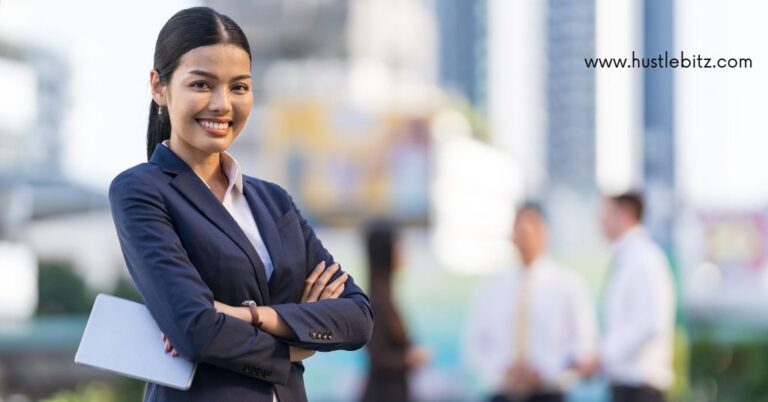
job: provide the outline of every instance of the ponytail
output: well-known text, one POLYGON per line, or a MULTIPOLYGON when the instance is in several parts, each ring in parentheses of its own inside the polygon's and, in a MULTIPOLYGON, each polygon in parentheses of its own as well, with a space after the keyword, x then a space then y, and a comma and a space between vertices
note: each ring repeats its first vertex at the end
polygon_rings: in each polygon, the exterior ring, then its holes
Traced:
POLYGON ((147 137, 147 160, 149 160, 157 145, 162 143, 165 139, 170 139, 171 127, 170 120, 167 109, 159 106, 153 99, 150 105, 148 122, 147 137))

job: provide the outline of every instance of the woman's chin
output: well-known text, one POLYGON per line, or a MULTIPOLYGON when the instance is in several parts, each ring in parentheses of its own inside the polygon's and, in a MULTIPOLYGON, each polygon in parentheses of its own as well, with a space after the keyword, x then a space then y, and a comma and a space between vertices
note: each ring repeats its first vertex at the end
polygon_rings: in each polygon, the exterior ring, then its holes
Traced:
POLYGON ((224 151, 228 149, 232 142, 230 135, 225 137, 211 138, 206 138, 200 145, 200 149, 206 152, 211 153, 219 153, 224 151))

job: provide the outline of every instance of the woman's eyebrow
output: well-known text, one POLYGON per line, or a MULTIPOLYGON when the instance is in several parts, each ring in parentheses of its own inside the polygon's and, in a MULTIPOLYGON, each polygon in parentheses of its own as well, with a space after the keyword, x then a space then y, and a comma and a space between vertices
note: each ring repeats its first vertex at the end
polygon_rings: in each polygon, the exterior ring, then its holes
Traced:
MULTIPOLYGON (((212 73, 202 70, 193 70, 189 71, 189 73, 190 74, 200 75, 214 80, 219 80, 218 76, 212 73)), ((235 81, 245 79, 251 79, 251 78, 250 74, 243 74, 234 77, 229 81, 235 81)))

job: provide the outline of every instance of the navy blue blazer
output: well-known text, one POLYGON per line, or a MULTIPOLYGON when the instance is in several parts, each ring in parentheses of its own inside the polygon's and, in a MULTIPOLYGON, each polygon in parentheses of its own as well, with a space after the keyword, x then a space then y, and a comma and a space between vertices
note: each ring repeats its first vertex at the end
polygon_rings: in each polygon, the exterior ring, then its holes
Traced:
MULTIPOLYGON (((149 161, 124 170, 110 184, 109 197, 113 219, 127 267, 149 311, 182 357, 200 363, 190 390, 183 391, 148 383, 144 401, 272 401, 273 386, 281 402, 307 401, 303 380, 304 365, 289 361, 289 344, 319 351, 354 350, 365 345, 371 335, 373 320, 368 298, 350 276, 339 299, 299 304, 305 280, 317 263, 324 260, 330 266, 334 261, 284 189, 275 184, 243 175, 244 193, 274 266, 273 274, 268 282, 263 263, 245 234, 222 204, 189 166, 168 147, 158 144, 149 161), (271 305, 294 332, 295 339, 284 340, 259 330, 250 324, 214 311, 214 299, 233 306, 251 298, 261 305, 271 305)), ((333 278, 342 274, 341 268, 333 278)))

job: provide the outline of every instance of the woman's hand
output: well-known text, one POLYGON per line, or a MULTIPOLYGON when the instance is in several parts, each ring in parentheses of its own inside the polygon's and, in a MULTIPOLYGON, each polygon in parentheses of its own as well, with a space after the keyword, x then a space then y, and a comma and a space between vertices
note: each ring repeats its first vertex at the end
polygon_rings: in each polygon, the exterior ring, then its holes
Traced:
POLYGON ((164 348, 166 353, 170 353, 172 357, 176 357, 180 355, 179 354, 178 351, 174 348, 168 339, 164 334, 165 333, 161 332, 161 339, 164 343, 164 348))
POLYGON ((289 346, 289 354, 291 362, 298 362, 306 359, 310 357, 315 354, 315 351, 293 346, 289 346))
POLYGON ((339 264, 335 263, 326 268, 326 261, 321 261, 316 267, 305 281, 304 289, 300 303, 311 303, 319 300, 332 299, 337 299, 343 292, 345 287, 345 283, 350 276, 345 273, 332 282, 328 283, 332 277, 339 269, 339 264))
POLYGON ((430 350, 423 346, 413 346, 408 349, 406 356, 406 362, 409 368, 418 369, 423 367, 429 362, 431 358, 431 354, 430 350))

